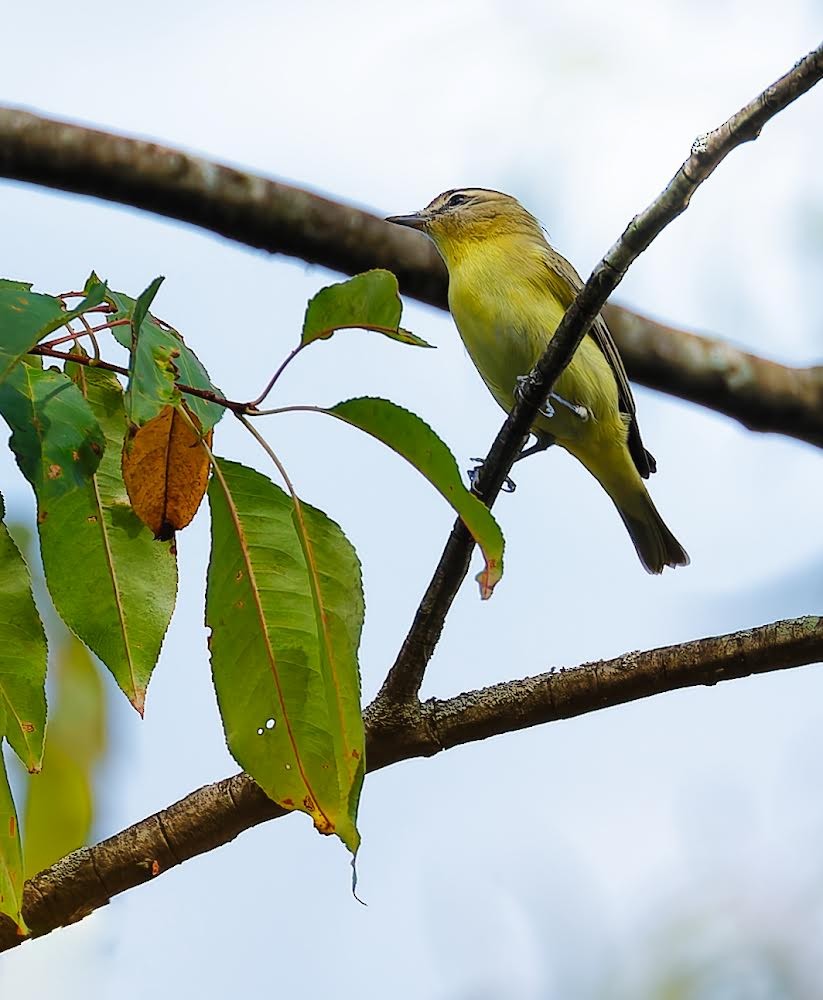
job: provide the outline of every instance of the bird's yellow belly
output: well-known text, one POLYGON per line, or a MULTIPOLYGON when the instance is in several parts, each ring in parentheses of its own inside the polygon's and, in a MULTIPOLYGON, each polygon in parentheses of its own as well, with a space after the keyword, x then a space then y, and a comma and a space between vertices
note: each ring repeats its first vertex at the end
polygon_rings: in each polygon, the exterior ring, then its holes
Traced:
MULTIPOLYGON (((521 290, 509 288, 505 297, 496 295, 493 286, 478 294, 476 283, 471 296, 453 279, 450 288, 450 307, 462 340, 474 363, 498 404, 508 413, 514 403, 517 378, 528 373, 542 354, 565 313, 562 304, 549 295, 537 297, 532 287, 521 290)), ((585 422, 563 406, 554 404, 554 417, 539 416, 534 425, 535 430, 550 434, 561 444, 576 450, 575 445, 591 442, 605 432, 612 436, 617 422, 623 430, 618 408, 616 381, 606 359, 595 342, 587 336, 555 385, 554 391, 569 402, 585 406, 591 417, 585 422)))

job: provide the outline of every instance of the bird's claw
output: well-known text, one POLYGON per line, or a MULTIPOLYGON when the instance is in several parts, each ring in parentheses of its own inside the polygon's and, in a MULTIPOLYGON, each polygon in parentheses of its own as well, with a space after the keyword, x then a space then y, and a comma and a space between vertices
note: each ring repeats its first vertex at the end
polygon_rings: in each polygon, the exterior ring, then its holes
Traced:
POLYGON ((515 384, 515 396, 518 401, 522 400, 524 395, 524 387, 529 378, 529 375, 520 375, 516 377, 515 384))
MULTIPOLYGON (((473 488, 478 474, 483 465, 483 460, 479 458, 471 458, 470 461, 479 463, 474 467, 466 471, 469 482, 471 488, 473 488)), ((516 489, 516 483, 507 475, 501 487, 501 491, 507 493, 513 493, 516 489)))

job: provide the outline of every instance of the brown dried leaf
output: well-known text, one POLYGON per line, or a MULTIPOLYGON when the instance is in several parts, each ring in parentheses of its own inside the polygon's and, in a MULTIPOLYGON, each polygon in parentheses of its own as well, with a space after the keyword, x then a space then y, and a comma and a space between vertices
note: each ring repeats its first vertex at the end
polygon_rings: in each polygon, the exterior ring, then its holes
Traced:
MULTIPOLYGON (((197 419, 184 405, 185 415, 175 406, 167 406, 154 418, 141 427, 132 429, 127 437, 122 458, 123 477, 134 511, 159 540, 167 540, 191 521, 200 505, 207 487, 210 462, 206 451, 200 444, 197 419)), ((210 430, 202 439, 210 446, 213 435, 210 430)))

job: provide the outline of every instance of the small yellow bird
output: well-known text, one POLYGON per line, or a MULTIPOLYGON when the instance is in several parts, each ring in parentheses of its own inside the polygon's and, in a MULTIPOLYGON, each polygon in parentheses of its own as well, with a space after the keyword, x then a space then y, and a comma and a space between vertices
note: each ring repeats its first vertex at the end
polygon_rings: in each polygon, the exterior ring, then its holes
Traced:
MULTIPOLYGON (((449 307, 467 351, 496 401, 508 413, 514 405, 519 380, 528 374, 545 349, 583 282, 571 264, 549 245, 539 222, 512 197, 489 189, 467 188, 445 191, 417 214, 390 217, 387 221, 422 231, 433 241, 449 271, 449 307)), ((538 442, 520 455, 541 450, 556 442, 579 460, 601 484, 615 504, 647 572, 660 574, 665 566, 688 565, 689 557, 657 512, 643 482, 656 468, 655 460, 642 444, 632 395, 623 363, 603 318, 598 316, 531 428, 538 442)))

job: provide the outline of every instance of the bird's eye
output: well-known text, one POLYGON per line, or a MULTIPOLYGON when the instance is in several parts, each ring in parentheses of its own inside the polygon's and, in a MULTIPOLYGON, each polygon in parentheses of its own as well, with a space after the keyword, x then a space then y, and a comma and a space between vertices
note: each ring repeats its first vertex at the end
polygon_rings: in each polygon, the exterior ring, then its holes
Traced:
POLYGON ((452 208, 466 203, 469 199, 468 195, 461 193, 456 193, 451 196, 446 203, 446 208, 452 208))

